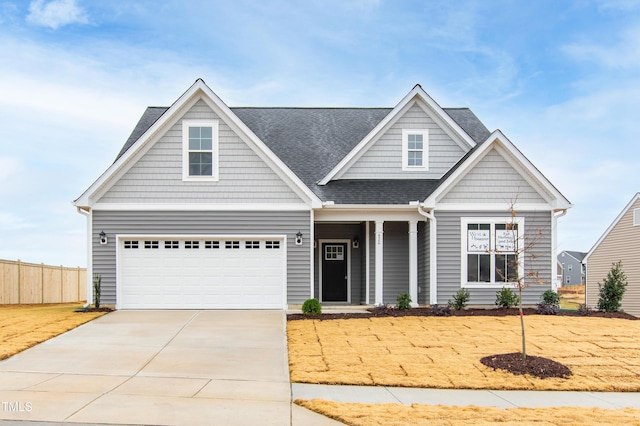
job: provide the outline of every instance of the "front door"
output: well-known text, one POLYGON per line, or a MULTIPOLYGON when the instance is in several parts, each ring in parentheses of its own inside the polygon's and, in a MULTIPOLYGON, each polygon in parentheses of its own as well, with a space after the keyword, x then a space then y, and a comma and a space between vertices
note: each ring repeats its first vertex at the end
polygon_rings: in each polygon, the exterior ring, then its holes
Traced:
POLYGON ((348 283, 347 250, 347 243, 322 243, 322 302, 348 302, 348 283))

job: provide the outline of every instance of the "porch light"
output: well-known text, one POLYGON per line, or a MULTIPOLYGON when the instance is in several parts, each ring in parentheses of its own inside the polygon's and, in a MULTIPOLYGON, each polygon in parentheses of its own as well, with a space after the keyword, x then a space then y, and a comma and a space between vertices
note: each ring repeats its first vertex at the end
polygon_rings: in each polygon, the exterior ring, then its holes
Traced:
POLYGON ((298 245, 302 245, 302 239, 303 235, 299 230, 296 234, 295 244, 298 245))
POLYGON ((354 249, 358 249, 359 247, 359 240, 358 236, 354 236, 352 240, 352 246, 354 249))
POLYGON ((105 232, 103 231, 102 230, 99 234, 100 244, 105 245, 107 244, 108 240, 105 232))

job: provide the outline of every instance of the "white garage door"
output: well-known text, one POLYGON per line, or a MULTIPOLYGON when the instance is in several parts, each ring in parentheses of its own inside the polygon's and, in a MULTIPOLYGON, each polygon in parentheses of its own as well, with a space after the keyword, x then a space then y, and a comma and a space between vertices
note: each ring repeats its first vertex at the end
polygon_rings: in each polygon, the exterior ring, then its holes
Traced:
POLYGON ((118 307, 126 309, 281 309, 285 306, 286 259, 283 239, 258 237, 229 238, 121 237, 118 242, 118 307))

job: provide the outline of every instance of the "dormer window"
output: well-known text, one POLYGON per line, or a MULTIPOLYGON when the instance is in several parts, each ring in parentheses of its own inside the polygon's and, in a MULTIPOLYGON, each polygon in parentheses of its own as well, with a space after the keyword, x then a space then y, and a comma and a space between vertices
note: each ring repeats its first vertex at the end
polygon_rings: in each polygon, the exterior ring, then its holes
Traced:
POLYGON ((403 148, 403 162, 402 169, 405 171, 424 171, 428 170, 428 130, 424 129, 420 130, 409 130, 405 129, 402 134, 403 138, 402 142, 403 148))
POLYGON ((218 121, 213 120, 209 121, 183 120, 182 125, 183 159, 183 180, 187 181, 190 180, 218 180, 218 121))

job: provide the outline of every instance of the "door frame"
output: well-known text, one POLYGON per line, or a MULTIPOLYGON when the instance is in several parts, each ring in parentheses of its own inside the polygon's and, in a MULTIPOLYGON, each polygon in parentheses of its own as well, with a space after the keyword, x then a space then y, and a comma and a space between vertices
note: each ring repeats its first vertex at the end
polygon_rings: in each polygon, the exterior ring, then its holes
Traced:
POLYGON ((318 300, 323 303, 322 296, 323 294, 322 289, 323 279, 322 281, 323 271, 323 265, 324 255, 323 244, 346 243, 347 269, 347 302, 325 302, 328 303, 334 303, 338 304, 343 303, 351 304, 351 239, 318 239, 318 255, 319 275, 318 279, 319 289, 319 295, 318 300))

